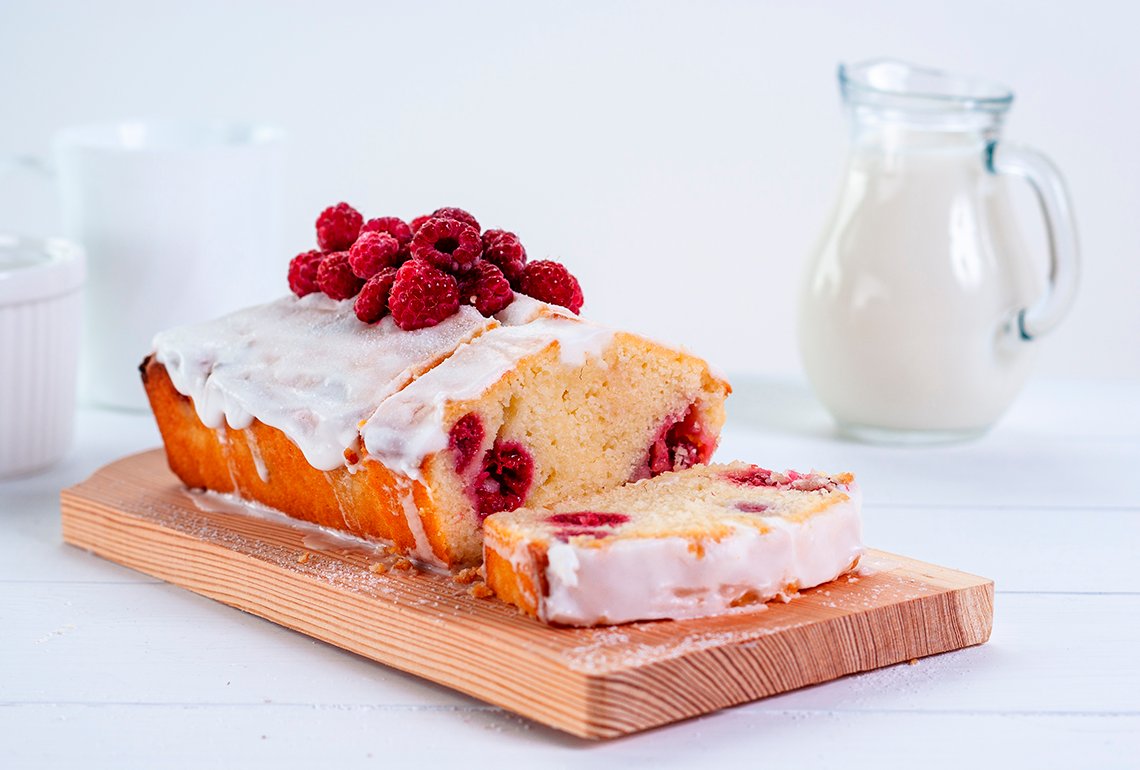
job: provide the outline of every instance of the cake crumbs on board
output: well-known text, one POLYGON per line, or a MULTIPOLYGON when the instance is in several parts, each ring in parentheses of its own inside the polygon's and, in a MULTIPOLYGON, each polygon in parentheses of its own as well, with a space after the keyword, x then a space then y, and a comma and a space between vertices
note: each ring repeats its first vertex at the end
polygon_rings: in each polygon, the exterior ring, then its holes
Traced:
POLYGON ((461 584, 471 584, 483 577, 482 572, 480 567, 470 567, 458 571, 451 576, 454 582, 461 584))

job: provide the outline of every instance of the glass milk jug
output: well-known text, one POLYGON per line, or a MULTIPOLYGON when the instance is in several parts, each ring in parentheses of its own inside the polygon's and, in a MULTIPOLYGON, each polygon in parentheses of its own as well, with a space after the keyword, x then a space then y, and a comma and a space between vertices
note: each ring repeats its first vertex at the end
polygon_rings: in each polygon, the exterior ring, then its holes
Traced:
POLYGON ((961 439, 981 434, 996 421, 1016 395, 1029 372, 1038 338, 1056 326, 1071 304, 1077 286, 1078 250, 1067 194, 1061 177, 1044 155, 1000 140, 1001 124, 1013 98, 1010 91, 994 84, 885 59, 839 68, 840 89, 853 126, 852 145, 839 200, 806 272, 799 305, 799 340, 802 359, 813 388, 847 435, 867 440, 922 442, 961 439), (1041 202, 1049 244, 1047 281, 1022 242, 1005 188, 1005 175, 1026 179, 1041 202))

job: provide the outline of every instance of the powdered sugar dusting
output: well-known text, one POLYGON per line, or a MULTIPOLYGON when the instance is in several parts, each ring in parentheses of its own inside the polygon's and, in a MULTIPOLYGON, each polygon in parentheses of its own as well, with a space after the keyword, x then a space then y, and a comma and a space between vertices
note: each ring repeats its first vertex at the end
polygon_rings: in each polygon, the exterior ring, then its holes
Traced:
POLYGON ((861 560, 854 574, 860 577, 867 577, 872 576, 880 572, 888 572, 901 566, 901 562, 887 555, 880 552, 865 554, 861 560))
MULTIPOLYGON (((629 632, 601 632, 585 644, 566 650, 563 657, 571 668, 588 673, 600 673, 663 661, 714 648, 744 644, 806 624, 806 619, 782 624, 758 625, 714 631, 695 631, 684 634, 685 622, 658 621, 669 625, 674 634, 660 635, 661 638, 635 642, 632 637, 646 638, 650 635, 638 633, 647 624, 631 624, 629 632)), ((743 614, 755 614, 766 609, 765 604, 733 611, 743 614)))

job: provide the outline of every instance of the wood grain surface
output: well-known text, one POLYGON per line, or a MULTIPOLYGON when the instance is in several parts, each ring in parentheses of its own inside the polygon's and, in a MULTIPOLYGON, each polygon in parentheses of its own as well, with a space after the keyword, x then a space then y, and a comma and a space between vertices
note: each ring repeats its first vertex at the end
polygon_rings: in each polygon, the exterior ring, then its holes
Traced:
POLYGON ((986 579, 879 551, 868 551, 858 573, 802 593, 787 604, 776 603, 707 619, 637 623, 598 629, 547 628, 493 598, 479 598, 449 576, 409 569, 379 548, 334 538, 283 519, 238 514, 184 489, 167 468, 162 450, 153 450, 115 461, 61 495, 64 540, 104 557, 385 664, 407 671, 581 737, 602 738, 622 735, 853 673, 986 642, 992 628, 993 582, 986 579))

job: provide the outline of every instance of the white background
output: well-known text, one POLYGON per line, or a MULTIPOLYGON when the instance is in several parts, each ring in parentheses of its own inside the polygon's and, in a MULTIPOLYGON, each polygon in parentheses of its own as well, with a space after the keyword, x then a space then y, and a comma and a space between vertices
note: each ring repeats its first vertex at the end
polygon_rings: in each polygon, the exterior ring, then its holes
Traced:
MULTIPOLYGON (((795 372, 794 311, 800 272, 836 192, 847 140, 834 77, 837 62, 888 55, 984 75, 1009 83, 1018 94, 1005 135, 1048 152, 1069 178, 1086 261, 1081 295, 1069 320, 1043 346, 1038 375, 1140 376, 1140 133, 1140 49, 1135 42, 1140 10, 1127 3, 859 2, 549 3, 209 2, 3 2, 0 6, 0 153, 47 152, 52 131, 69 124, 129 117, 203 117, 271 120, 291 135, 286 221, 280 264, 269 271, 284 293, 285 260, 310 245, 312 219, 328 203, 345 198, 370 214, 414 215, 444 204, 468 207, 485 223, 519 231, 533 258, 553 255, 565 260, 584 283, 589 316, 688 345, 728 370, 767 374, 795 372)), ((0 228, 42 233, 57 227, 50 186, 10 175, 0 180, 0 228)), ((1022 193, 1028 238, 1040 244, 1040 230, 1022 193)))

